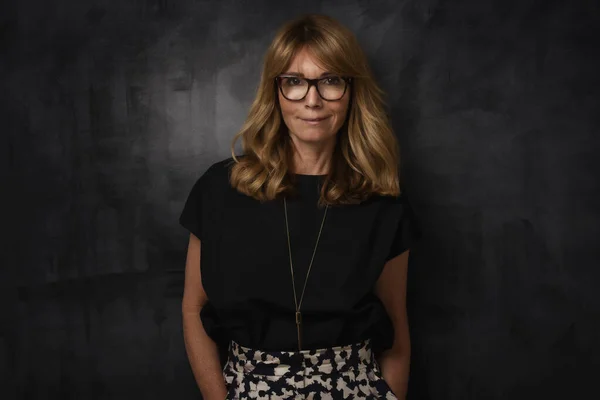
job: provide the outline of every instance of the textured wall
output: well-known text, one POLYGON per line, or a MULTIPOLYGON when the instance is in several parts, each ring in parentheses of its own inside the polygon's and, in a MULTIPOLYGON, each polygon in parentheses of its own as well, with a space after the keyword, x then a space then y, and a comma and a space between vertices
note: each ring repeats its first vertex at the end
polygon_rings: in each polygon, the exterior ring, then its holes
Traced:
POLYGON ((197 398, 198 394, 184 351, 180 313, 187 234, 176 222, 191 184, 208 165, 229 155, 230 142, 245 117, 256 87, 263 54, 278 25, 302 12, 323 12, 338 18, 357 34, 388 97, 395 128, 401 143, 406 186, 425 230, 424 242, 412 251, 409 290, 413 354, 409 399, 573 399, 587 390, 599 391, 595 382, 599 366, 600 277, 599 98, 599 3, 595 1, 325 1, 50 1, 14 0, 3 4, 0 14, 0 99, 3 191, 5 221, 10 221, 1 270, 0 380, 2 398, 43 399, 197 398))

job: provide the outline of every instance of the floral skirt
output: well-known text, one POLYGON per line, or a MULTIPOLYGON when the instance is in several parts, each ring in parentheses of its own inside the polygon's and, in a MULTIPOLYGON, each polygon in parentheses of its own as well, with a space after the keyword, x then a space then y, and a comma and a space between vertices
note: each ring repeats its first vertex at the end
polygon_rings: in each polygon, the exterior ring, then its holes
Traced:
POLYGON ((397 398, 381 375, 380 368, 371 349, 370 339, 356 344, 311 350, 293 351, 262 351, 242 346, 232 340, 229 345, 228 356, 223 372, 228 392, 225 400, 242 399, 332 399, 381 399, 396 400, 397 398))

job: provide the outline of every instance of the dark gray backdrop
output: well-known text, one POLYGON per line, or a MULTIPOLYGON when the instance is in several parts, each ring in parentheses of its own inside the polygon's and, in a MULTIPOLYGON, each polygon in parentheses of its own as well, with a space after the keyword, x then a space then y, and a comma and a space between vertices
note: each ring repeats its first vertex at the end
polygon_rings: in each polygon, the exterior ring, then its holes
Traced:
POLYGON ((0 370, 3 399, 191 399, 199 396, 184 350, 180 314, 187 233, 176 222, 190 187, 211 163, 229 156, 230 141, 241 125, 254 94, 265 49, 279 24, 303 12, 324 12, 339 19, 357 34, 388 97, 395 129, 402 147, 405 185, 424 228, 424 240, 411 252, 409 306, 413 351, 409 399, 539 399, 592 398, 598 394, 600 297, 597 293, 600 245, 599 132, 599 3, 595 1, 317 1, 14 1, 4 2, 0 15, 0 68, 3 192, 5 233, 1 281, 0 370))

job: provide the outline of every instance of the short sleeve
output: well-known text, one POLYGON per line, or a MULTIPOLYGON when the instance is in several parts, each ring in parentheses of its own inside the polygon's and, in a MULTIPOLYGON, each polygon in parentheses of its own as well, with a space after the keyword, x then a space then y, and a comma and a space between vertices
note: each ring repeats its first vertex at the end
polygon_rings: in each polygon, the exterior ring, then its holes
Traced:
POLYGON ((415 245, 422 237, 422 230, 410 204, 407 197, 405 195, 401 195, 399 204, 400 210, 400 215, 390 250, 386 259, 386 262, 395 257, 401 254, 415 245))
POLYGON ((190 191, 179 219, 180 226, 181 225, 200 239, 202 239, 203 223, 204 221, 205 209, 208 205, 207 203, 209 186, 208 181, 210 167, 194 184, 190 191))

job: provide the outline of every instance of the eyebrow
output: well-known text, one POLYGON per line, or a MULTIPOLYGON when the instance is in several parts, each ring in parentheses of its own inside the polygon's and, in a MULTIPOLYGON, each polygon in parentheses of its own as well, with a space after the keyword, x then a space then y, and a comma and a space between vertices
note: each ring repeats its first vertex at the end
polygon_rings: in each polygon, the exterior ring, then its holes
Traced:
MULTIPOLYGON (((305 77, 303 73, 295 72, 286 72, 282 74, 284 75, 288 75, 292 76, 305 77)), ((335 75, 334 73, 330 72, 324 72, 317 78, 321 78, 325 76, 331 75, 335 75)))

